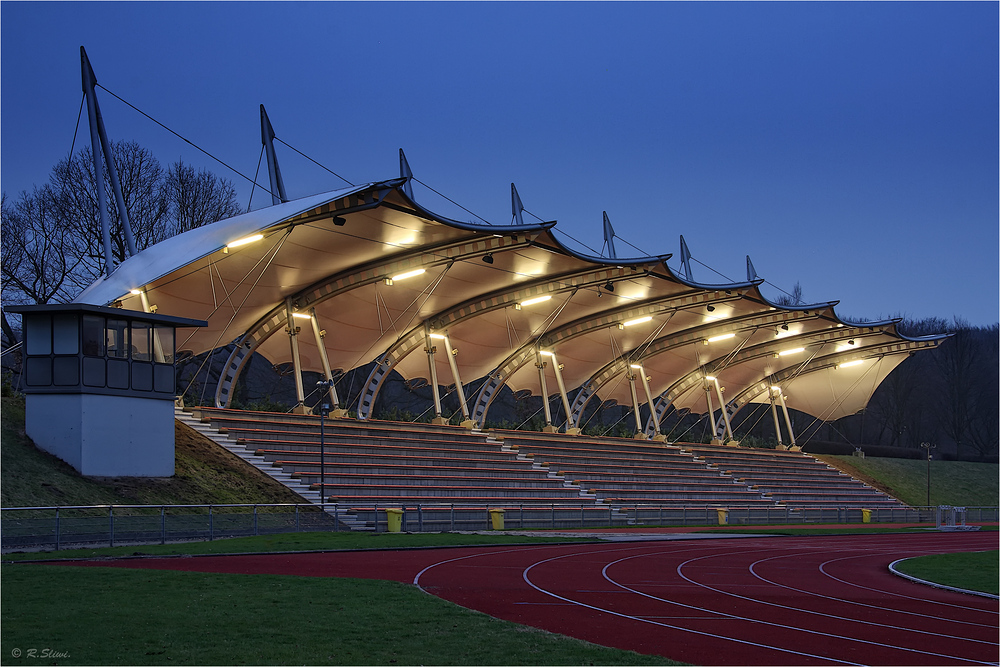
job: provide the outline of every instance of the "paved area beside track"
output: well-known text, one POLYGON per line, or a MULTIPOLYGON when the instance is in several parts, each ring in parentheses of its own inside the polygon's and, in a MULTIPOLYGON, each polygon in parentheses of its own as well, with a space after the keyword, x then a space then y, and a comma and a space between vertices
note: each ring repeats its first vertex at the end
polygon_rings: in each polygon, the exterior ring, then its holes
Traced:
POLYGON ((819 664, 918 665, 998 664, 998 600, 927 587, 892 575, 887 566, 898 558, 938 553, 997 549, 998 533, 977 531, 769 538, 758 535, 719 536, 715 539, 678 539, 704 536, 629 530, 619 531, 639 540, 573 544, 380 551, 151 558, 85 563, 94 566, 387 579, 415 584, 428 593, 493 616, 605 645, 659 655, 699 665, 796 665, 819 664))

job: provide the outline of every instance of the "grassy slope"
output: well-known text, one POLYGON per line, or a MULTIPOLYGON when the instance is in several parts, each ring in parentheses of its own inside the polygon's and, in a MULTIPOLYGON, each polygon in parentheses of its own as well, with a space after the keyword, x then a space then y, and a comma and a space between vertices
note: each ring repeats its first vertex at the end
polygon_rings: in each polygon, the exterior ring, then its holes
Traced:
MULTIPOLYGON (((859 458, 851 456, 817 455, 818 458, 878 488, 912 506, 926 506, 927 462, 919 460, 873 457, 859 458)), ((994 464, 957 461, 932 461, 930 465, 931 471, 930 505, 975 506, 997 506, 1000 493, 998 481, 998 466, 994 464)))
POLYGON ((0 501, 4 507, 109 504, 176 504, 305 502, 299 496, 182 424, 176 424, 175 475, 171 478, 85 478, 63 461, 35 447, 24 433, 24 406, 18 399, 2 398, 2 446, 0 450, 0 501))

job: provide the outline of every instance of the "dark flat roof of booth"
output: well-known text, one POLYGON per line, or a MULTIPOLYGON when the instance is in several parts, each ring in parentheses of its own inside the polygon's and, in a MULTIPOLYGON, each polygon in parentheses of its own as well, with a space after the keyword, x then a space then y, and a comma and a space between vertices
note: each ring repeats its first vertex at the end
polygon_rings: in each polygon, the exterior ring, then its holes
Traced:
POLYGON ((208 322, 204 320, 156 314, 139 311, 80 303, 70 303, 68 304, 40 304, 13 306, 4 306, 5 310, 14 313, 26 314, 43 313, 67 313, 71 312, 93 314, 147 321, 152 323, 170 325, 176 327, 208 327, 208 322))

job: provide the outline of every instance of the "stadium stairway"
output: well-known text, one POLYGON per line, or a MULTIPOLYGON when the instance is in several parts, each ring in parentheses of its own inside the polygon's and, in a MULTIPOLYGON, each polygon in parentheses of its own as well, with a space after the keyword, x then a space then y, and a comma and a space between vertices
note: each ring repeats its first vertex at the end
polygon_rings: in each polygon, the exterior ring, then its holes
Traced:
MULTIPOLYGON (((319 506, 321 501, 319 491, 314 491, 279 468, 272 467, 264 458, 237 446, 225 433, 220 433, 218 429, 212 428, 211 424, 203 422, 201 416, 176 406, 174 418, 254 467, 299 495, 306 501, 319 506)), ((368 530, 366 522, 360 520, 345 508, 325 507, 326 513, 345 527, 354 530, 368 530)))
POLYGON ((516 509, 518 516, 541 524, 540 515, 578 523, 581 512, 626 524, 628 517, 548 468, 482 433, 456 427, 371 421, 326 420, 321 437, 319 417, 276 413, 259 413, 199 407, 189 413, 180 411, 177 418, 309 501, 319 505, 321 477, 328 512, 337 506, 337 519, 353 529, 373 529, 379 510, 394 506, 451 508, 452 519, 458 510, 460 522, 472 522, 471 515, 485 516, 485 507, 516 509), (323 442, 323 476, 320 471, 320 438, 323 442))

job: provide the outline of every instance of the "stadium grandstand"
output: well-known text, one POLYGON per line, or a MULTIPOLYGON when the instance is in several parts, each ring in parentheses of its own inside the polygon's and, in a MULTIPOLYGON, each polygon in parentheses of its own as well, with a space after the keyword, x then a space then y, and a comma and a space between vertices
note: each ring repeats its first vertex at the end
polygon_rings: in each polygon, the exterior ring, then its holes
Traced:
POLYGON ((289 201, 285 193, 268 118, 261 106, 262 140, 269 168, 272 205, 183 233, 134 254, 82 292, 75 302, 205 321, 208 325, 176 333, 178 357, 232 350, 209 390, 210 405, 189 407, 179 416, 310 499, 352 507, 353 525, 370 526, 373 518, 357 508, 416 503, 492 507, 607 512, 609 507, 653 503, 663 507, 867 508, 902 505, 800 452, 788 407, 827 422, 860 411, 883 379, 909 355, 939 345, 945 336, 910 337, 898 331, 899 320, 855 323, 838 316, 835 302, 783 305, 767 299, 749 256, 743 282, 708 284, 693 281, 690 251, 681 236, 680 271, 668 267, 669 254, 625 258, 617 253, 611 220, 604 214, 606 256, 586 256, 559 242, 553 222, 525 221, 525 209, 513 183, 511 218, 503 224, 452 220, 429 209, 414 196, 412 172, 401 149, 398 176, 289 201), (253 354, 292 368, 297 398, 286 414, 233 411, 234 389, 253 354), (412 385, 429 387, 434 408, 430 424, 377 421, 381 389, 396 374, 412 385), (490 429, 490 408, 502 390, 542 397, 543 432, 490 429), (740 411, 755 406, 771 414, 779 445, 775 451, 739 447, 732 423, 740 411), (587 411, 611 403, 629 407, 630 439, 583 435, 587 411), (661 425, 667 414, 705 415, 713 434, 708 445, 676 441, 661 425), (362 389, 349 403, 338 379, 355 369, 370 368, 362 389), (458 407, 454 416, 442 407, 447 392, 458 407), (321 392, 303 380, 306 374, 320 378, 321 392), (320 410, 330 416, 320 437, 320 410))

